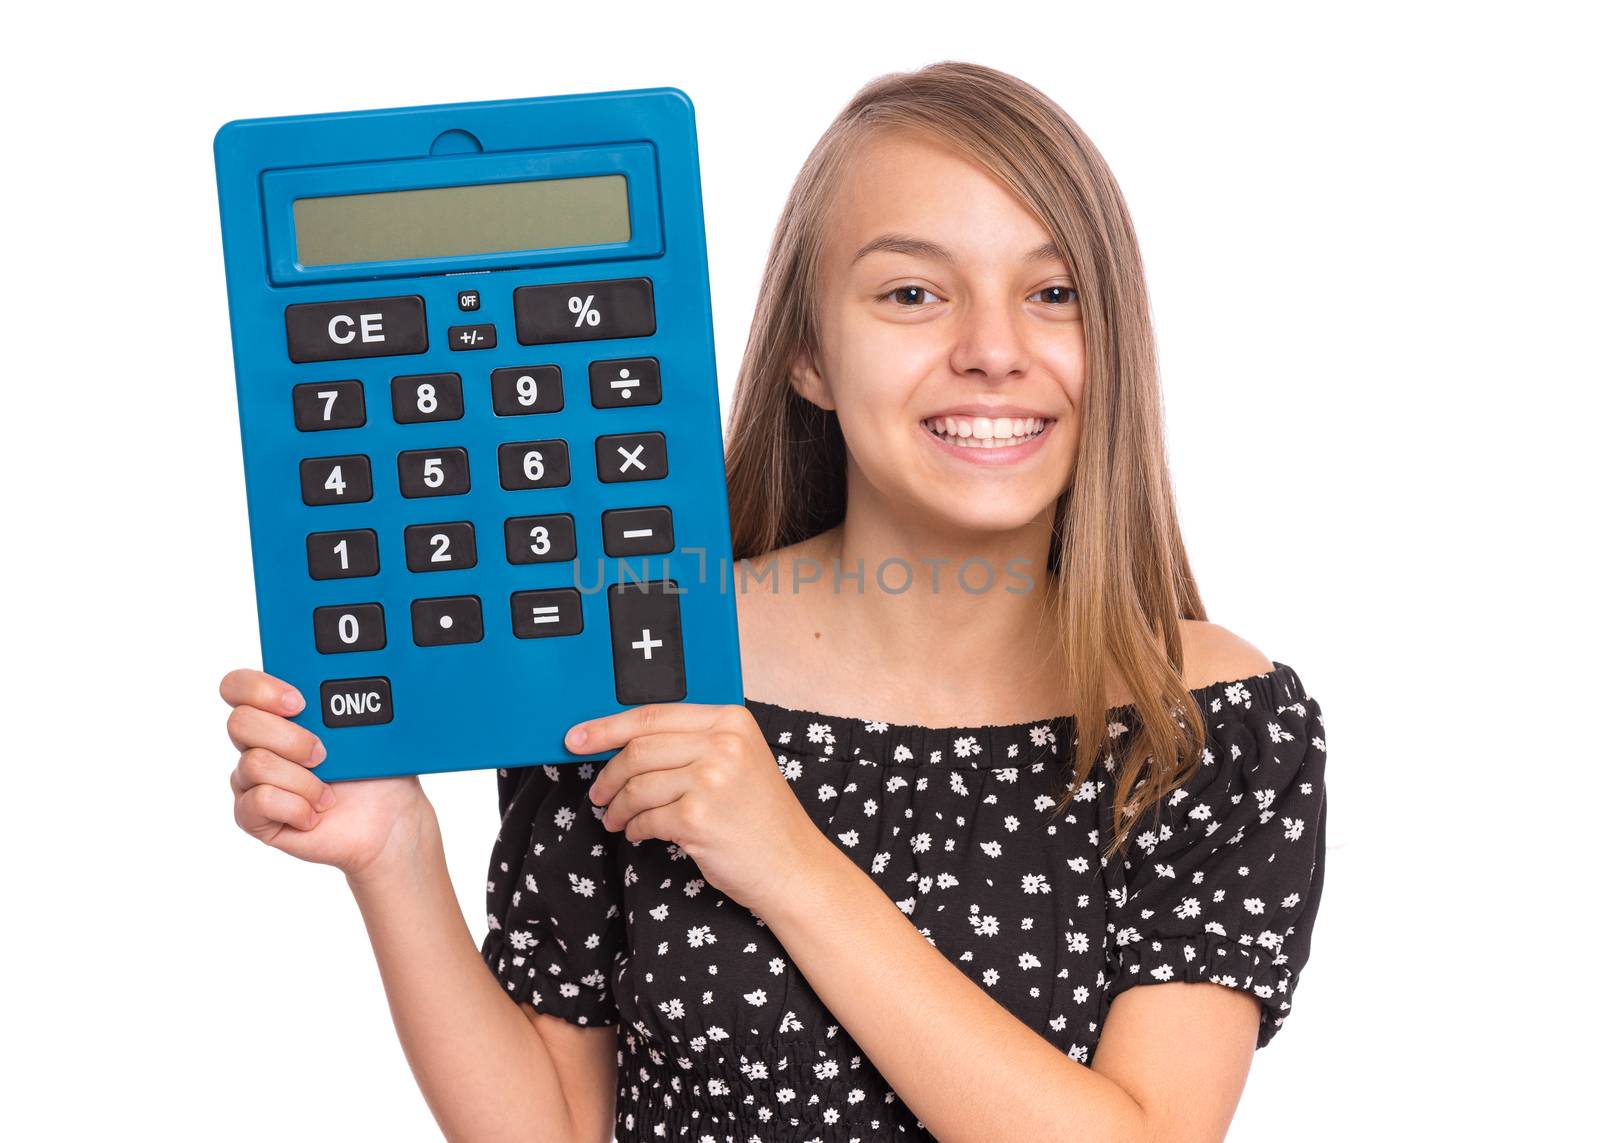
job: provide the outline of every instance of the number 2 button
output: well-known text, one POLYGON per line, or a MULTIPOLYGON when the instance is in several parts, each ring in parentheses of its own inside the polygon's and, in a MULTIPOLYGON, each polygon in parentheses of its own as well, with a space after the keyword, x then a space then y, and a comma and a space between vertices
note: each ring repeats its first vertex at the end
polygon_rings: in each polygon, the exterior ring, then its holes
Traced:
POLYGON ((413 572, 429 572, 471 568, 477 564, 474 529, 470 522, 463 521, 450 523, 416 525, 408 526, 404 532, 404 544, 408 569, 413 572))

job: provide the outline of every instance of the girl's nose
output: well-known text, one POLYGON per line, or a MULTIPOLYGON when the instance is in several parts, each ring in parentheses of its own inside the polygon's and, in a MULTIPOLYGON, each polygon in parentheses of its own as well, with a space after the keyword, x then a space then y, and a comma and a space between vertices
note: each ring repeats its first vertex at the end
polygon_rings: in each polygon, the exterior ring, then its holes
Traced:
POLYGON ((1020 328, 1021 312, 1010 298, 1003 296, 975 296, 968 301, 961 316, 951 356, 951 367, 959 373, 993 381, 1015 377, 1025 373, 1029 363, 1027 347, 1020 328))

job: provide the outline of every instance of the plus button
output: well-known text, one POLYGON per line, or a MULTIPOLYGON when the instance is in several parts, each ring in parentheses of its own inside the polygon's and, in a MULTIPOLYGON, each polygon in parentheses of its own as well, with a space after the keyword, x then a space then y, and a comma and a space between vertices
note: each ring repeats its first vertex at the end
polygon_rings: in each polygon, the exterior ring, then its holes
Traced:
POLYGON ((651 638, 650 630, 647 626, 641 630, 641 639, 631 642, 632 647, 643 651, 643 656, 647 661, 652 658, 651 650, 663 646, 663 640, 651 638))

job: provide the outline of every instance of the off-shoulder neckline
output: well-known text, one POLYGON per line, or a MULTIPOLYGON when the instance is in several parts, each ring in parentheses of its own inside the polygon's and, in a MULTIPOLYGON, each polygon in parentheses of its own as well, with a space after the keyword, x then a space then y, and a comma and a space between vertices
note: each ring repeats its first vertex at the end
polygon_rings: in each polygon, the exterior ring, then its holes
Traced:
MULTIPOLYGON (((1069 743, 1075 738, 1076 713, 1016 723, 937 727, 884 721, 794 707, 747 697, 744 701, 773 747, 846 758, 859 754, 906 762, 941 762, 976 767, 1002 766, 1022 760, 1019 746, 1052 747, 1057 740, 1069 743)), ((1272 716, 1280 707, 1301 701, 1306 695, 1295 669, 1275 659, 1271 670, 1240 678, 1221 680, 1190 690, 1204 716, 1245 716, 1259 711, 1272 716)), ((1107 709, 1108 718, 1115 723, 1136 717, 1136 704, 1128 703, 1107 709)))

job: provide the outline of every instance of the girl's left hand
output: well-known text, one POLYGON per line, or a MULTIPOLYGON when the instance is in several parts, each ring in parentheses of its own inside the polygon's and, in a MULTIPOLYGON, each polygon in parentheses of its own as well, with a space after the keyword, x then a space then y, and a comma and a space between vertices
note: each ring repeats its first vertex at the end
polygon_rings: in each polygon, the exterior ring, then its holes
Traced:
POLYGON ((620 748, 603 766, 590 788, 590 801, 608 807, 602 821, 608 830, 622 830, 632 842, 654 837, 675 843, 695 861, 708 883, 760 916, 763 904, 780 901, 792 879, 803 875, 822 835, 799 803, 747 707, 676 703, 642 705, 571 727, 565 739, 569 750, 582 754, 620 748))

